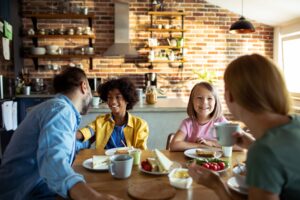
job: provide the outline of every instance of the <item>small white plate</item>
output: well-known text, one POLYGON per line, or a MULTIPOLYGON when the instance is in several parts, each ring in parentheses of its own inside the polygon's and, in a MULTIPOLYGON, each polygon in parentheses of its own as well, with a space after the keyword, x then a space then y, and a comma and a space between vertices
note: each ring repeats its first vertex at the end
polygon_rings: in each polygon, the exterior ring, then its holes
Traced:
POLYGON ((109 149, 105 151, 105 155, 110 156, 114 155, 117 150, 134 150, 134 147, 117 147, 119 148, 115 148, 109 149))
POLYGON ((140 164, 139 166, 139 170, 145 173, 153 175, 168 175, 172 170, 177 168, 181 168, 181 164, 177 162, 173 162, 173 163, 168 172, 157 172, 147 171, 142 168, 140 164))
POLYGON ((214 157, 211 158, 218 158, 222 157, 222 153, 221 151, 217 151, 214 149, 210 150, 212 149, 200 148, 195 148, 193 149, 189 149, 184 151, 184 155, 190 158, 208 158, 206 157, 201 157, 196 154, 196 150, 198 149, 202 151, 215 151, 216 153, 214 157))
POLYGON ((95 169, 91 166, 93 166, 92 163, 92 158, 90 158, 86 160, 82 163, 83 167, 89 170, 96 171, 107 171, 108 169, 108 163, 107 165, 103 165, 98 168, 95 169))
POLYGON ((228 179, 227 184, 229 187, 231 189, 241 194, 247 195, 248 194, 248 190, 246 188, 240 187, 241 186, 237 183, 236 178, 237 177, 232 177, 228 179))

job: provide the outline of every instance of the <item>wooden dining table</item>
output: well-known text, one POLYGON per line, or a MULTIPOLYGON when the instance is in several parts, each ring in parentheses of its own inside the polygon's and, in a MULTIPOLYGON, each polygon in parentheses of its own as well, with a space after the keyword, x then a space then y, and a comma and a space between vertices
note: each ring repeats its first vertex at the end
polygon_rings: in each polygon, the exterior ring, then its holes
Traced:
MULTIPOLYGON (((109 171, 97 171, 89 170, 83 167, 83 162, 87 159, 92 158, 93 155, 105 155, 105 152, 102 150, 90 149, 85 149, 80 151, 77 155, 75 160, 72 166, 75 171, 83 175, 85 179, 87 184, 96 190, 101 193, 111 194, 123 199, 133 199, 128 193, 128 187, 133 184, 144 184, 145 188, 147 188, 147 184, 152 184, 155 182, 157 182, 169 184, 169 180, 167 175, 154 175, 145 173, 139 170, 138 166, 133 166, 132 172, 130 177, 126 179, 117 179, 113 178, 109 171)), ((178 200, 188 200, 199 199, 218 200, 218 197, 214 191, 202 185, 193 182, 192 186, 188 189, 176 189, 175 196, 171 199, 178 200)), ((246 151, 242 151, 240 152, 233 152, 232 157, 228 158, 220 158, 228 161, 230 166, 229 169, 219 174, 225 183, 232 175, 232 166, 236 165, 238 161, 239 162, 245 161, 246 157, 246 151)), ((185 168, 186 164, 191 158, 186 157, 183 152, 171 152, 167 150, 161 150, 170 160, 178 162, 185 168)), ((149 157, 153 157, 154 155, 153 151, 149 150, 143 150, 141 156, 141 161, 145 160, 149 157)), ((233 190, 230 190, 233 195, 238 199, 247 199, 247 196, 238 193, 233 190)))

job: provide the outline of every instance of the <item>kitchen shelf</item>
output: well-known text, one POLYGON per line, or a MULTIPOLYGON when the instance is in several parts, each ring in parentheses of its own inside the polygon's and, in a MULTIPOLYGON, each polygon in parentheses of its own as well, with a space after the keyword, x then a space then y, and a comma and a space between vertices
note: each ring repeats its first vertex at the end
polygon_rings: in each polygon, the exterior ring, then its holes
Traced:
POLYGON ((29 18, 46 19, 91 19, 95 17, 95 15, 91 13, 86 15, 82 14, 68 13, 64 14, 56 13, 52 14, 44 13, 40 13, 38 14, 32 14, 24 15, 24 17, 29 18))
POLYGON ((93 58, 97 57, 96 56, 96 54, 67 54, 51 55, 47 54, 43 55, 35 55, 27 54, 29 55, 24 55, 25 58, 29 58, 33 60, 36 70, 38 69, 39 64, 38 60, 41 59, 45 59, 49 60, 54 59, 72 59, 76 58, 81 59, 89 59, 90 65, 90 69, 93 65, 93 58))
POLYGON ((180 47, 168 46, 148 46, 150 47, 146 47, 146 49, 176 49, 180 50, 182 48, 187 48, 184 46, 180 47))
MULTIPOLYGON (((38 32, 38 20, 43 19, 55 19, 60 20, 71 19, 69 20, 75 19, 79 19, 88 20, 88 25, 92 30, 92 21, 95 17, 95 15, 91 13, 86 15, 84 14, 67 13, 63 14, 56 13, 52 14, 44 13, 39 13, 37 14, 32 14, 24 15, 24 17, 29 18, 31 18, 33 26, 33 28, 35 32, 36 33, 38 32)), ((34 34, 36 35, 31 35, 25 36, 25 37, 31 38, 34 46, 37 47, 39 46, 38 41, 41 39, 87 39, 88 41, 88 45, 89 47, 93 47, 93 45, 92 40, 96 38, 95 34, 87 35, 88 34, 76 35, 77 34, 71 35, 66 34, 62 35, 56 34, 52 35, 48 34, 42 35, 43 34, 34 34)), ((25 58, 28 58, 33 59, 34 64, 36 69, 38 69, 39 63, 39 59, 70 59, 75 58, 88 59, 90 60, 89 64, 91 70, 93 67, 93 58, 96 56, 93 54, 83 54, 85 55, 79 54, 71 55, 69 54, 51 55, 45 54, 47 55, 24 55, 25 58)), ((52 22, 47 22, 50 23, 52 22)))
POLYGON ((169 29, 161 28, 163 29, 155 28, 149 28, 148 31, 163 32, 186 32, 186 30, 182 29, 169 29))
POLYGON ((177 67, 182 68, 186 60, 184 59, 175 59, 178 58, 184 58, 184 48, 186 48, 183 43, 184 41, 184 34, 187 30, 184 29, 184 18, 187 13, 181 12, 155 11, 147 12, 150 16, 150 28, 146 29, 150 32, 150 38, 156 40, 161 44, 155 47, 150 41, 147 48, 145 48, 149 50, 149 56, 148 61, 150 64, 149 68, 153 68, 153 64, 162 63, 168 63, 170 67, 172 63, 182 63, 177 67), (173 45, 170 41, 171 39, 176 41, 177 45, 173 45), (160 59, 160 56, 164 56, 164 59, 160 59), (178 20, 181 23, 178 26, 178 20), (158 34, 161 37, 157 39, 158 34), (169 42, 166 45, 166 39, 169 42), (180 37, 177 36, 180 34, 180 37), (159 40, 164 40, 162 41, 158 41, 159 40))
POLYGON ((38 58, 53 59, 57 59, 61 58, 65 59, 78 58, 84 58, 82 59, 93 58, 97 56, 94 54, 60 54, 54 55, 46 54, 44 55, 26 55, 23 57, 30 58, 38 58))
POLYGON ((179 63, 183 63, 187 61, 183 59, 184 60, 172 60, 174 61, 168 60, 160 60, 159 59, 151 61, 151 63, 177 63, 175 62, 179 63))
POLYGON ((177 12, 161 11, 151 11, 147 13, 150 15, 157 16, 164 16, 168 17, 177 16, 184 16, 187 14, 183 12, 177 12))
POLYGON ((66 35, 68 34, 64 35, 43 35, 40 34, 36 35, 31 35, 25 36, 32 39, 35 38, 50 38, 48 39, 52 38, 57 39, 55 38, 70 39, 95 39, 96 37, 94 34, 90 35, 66 35))

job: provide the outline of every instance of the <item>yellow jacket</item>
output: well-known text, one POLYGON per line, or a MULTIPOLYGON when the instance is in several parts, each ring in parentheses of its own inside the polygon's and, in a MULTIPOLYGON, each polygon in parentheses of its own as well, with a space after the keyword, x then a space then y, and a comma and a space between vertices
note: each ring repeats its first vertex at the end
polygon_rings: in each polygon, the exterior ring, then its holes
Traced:
MULTIPOLYGON (((99 116, 92 122, 85 127, 80 130, 83 135, 85 141, 89 140, 92 136, 90 129, 94 131, 95 135, 96 143, 96 149, 104 149, 112 134, 115 124, 115 123, 110 113, 105 115, 99 116)), ((128 115, 128 121, 127 125, 123 129, 126 142, 127 146, 132 146, 143 150, 147 149, 147 141, 149 134, 149 130, 147 122, 140 118, 127 113, 128 115)))

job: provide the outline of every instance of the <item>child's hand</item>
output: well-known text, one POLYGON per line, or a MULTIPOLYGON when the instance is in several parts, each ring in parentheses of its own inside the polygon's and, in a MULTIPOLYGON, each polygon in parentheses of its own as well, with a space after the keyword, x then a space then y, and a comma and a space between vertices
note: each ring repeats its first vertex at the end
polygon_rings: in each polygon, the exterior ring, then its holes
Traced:
POLYGON ((255 140, 255 139, 251 134, 244 131, 240 131, 242 132, 237 132, 233 133, 233 137, 237 138, 236 139, 236 144, 241 147, 243 148, 247 148, 248 150, 248 148, 255 140))
POLYGON ((198 138, 196 141, 196 143, 205 145, 211 147, 219 147, 219 146, 216 141, 206 140, 203 138, 198 138))

